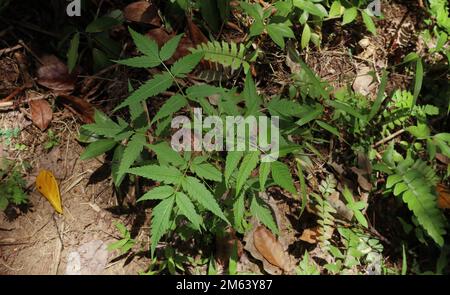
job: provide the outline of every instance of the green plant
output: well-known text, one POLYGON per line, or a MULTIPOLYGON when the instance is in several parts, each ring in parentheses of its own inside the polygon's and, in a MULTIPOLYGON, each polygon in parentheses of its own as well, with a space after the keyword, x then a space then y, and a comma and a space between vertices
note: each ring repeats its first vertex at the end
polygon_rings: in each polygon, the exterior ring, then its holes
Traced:
POLYGON ((112 243, 107 247, 108 251, 112 251, 118 249, 119 249, 121 253, 126 253, 130 251, 134 246, 137 242, 135 240, 131 238, 131 234, 123 224, 119 222, 116 222, 115 225, 119 232, 121 236, 120 240, 113 243, 112 243))
POLYGON ((395 196, 402 196, 403 201, 407 204, 409 209, 413 212, 418 222, 426 232, 439 246, 443 246, 444 242, 445 227, 447 226, 446 221, 441 211, 437 206, 435 188, 437 182, 437 178, 433 168, 429 167, 425 162, 419 159, 415 160, 409 156, 405 158, 395 151, 393 145, 390 145, 388 149, 383 156, 384 165, 379 165, 379 169, 389 174, 386 184, 386 189, 392 189, 395 196))
POLYGON ((58 145, 59 145, 60 142, 58 141, 60 140, 58 136, 51 130, 48 130, 47 134, 48 138, 44 145, 44 148, 48 150, 50 150, 54 147, 58 145))
POLYGON ((10 203, 15 205, 19 205, 24 204, 28 202, 28 197, 25 191, 26 183, 21 174, 17 169, 14 163, 4 158, 0 158, 0 211, 5 210, 10 203))

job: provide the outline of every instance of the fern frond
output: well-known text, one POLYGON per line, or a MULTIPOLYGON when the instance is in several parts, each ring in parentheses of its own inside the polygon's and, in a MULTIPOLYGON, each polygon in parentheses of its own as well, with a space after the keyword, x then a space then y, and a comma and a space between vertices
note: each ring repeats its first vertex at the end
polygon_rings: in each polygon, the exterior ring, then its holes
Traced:
POLYGON ((313 194, 314 198, 317 203, 315 207, 317 211, 319 218, 318 222, 319 228, 318 230, 319 236, 318 238, 320 247, 326 250, 330 244, 330 240, 331 240, 334 229, 335 219, 332 214, 338 213, 336 211, 326 199, 316 194, 313 194))
POLYGON ((423 161, 419 159, 411 165, 404 167, 398 166, 393 174, 388 177, 386 187, 389 188, 393 187, 394 195, 398 196, 401 195, 403 200, 416 217, 419 223, 436 243, 441 246, 444 244, 444 240, 446 221, 441 211, 437 205, 437 197, 435 193, 435 188, 438 179, 433 169, 423 161))
POLYGON ((216 41, 200 44, 197 48, 191 49, 191 52, 196 53, 203 53, 205 60, 220 64, 226 67, 230 67, 234 71, 238 69, 243 66, 245 72, 247 72, 249 68, 249 64, 245 58, 245 48, 243 44, 229 43, 223 41, 220 43, 216 41))

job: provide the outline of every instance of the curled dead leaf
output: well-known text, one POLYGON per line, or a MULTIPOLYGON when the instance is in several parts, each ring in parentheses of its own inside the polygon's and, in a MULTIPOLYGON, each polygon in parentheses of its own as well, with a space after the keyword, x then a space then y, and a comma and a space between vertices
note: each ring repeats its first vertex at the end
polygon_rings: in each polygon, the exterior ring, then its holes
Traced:
POLYGON ((279 241, 275 237, 265 226, 259 225, 253 233, 253 241, 255 247, 262 256, 265 259, 271 264, 285 271, 289 271, 290 265, 290 260, 288 255, 279 241))
POLYGON ((436 189, 438 196, 438 206, 442 209, 450 209, 450 189, 443 184, 438 184, 436 188, 436 189))
POLYGON ((126 20, 135 22, 142 23, 150 24, 156 26, 161 26, 161 20, 158 14, 157 8, 150 0, 149 2, 145 1, 138 1, 130 4, 125 7, 123 11, 124 16, 126 20))
POLYGON ((37 73, 38 77, 37 82, 41 85, 46 87, 52 90, 57 93, 70 93, 75 89, 76 74, 69 74, 68 67, 57 57, 53 55, 46 55, 41 58, 42 64, 38 69, 37 73))
POLYGON ((319 228, 317 227, 313 227, 315 228, 308 228, 303 231, 301 236, 300 239, 301 240, 308 243, 312 244, 316 244, 318 242, 319 232, 319 228))
POLYGON ((53 113, 49 103, 45 100, 43 99, 39 99, 41 100, 30 100, 29 103, 30 108, 31 112, 31 118, 33 122, 37 127, 43 131, 47 129, 52 120, 53 113))
POLYGON ((62 94, 58 96, 58 100, 67 108, 73 113, 75 113, 85 124, 89 124, 94 122, 94 115, 95 111, 93 106, 87 101, 81 98, 75 96, 62 94))

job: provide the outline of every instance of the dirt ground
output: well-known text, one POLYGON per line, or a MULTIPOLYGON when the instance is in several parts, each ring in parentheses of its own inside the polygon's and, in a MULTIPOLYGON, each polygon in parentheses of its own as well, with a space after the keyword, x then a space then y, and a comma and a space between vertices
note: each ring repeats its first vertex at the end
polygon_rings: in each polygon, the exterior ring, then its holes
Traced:
MULTIPOLYGON (((135 274, 148 268, 148 259, 143 258, 128 260, 115 251, 110 252, 105 250, 105 246, 117 240, 118 234, 113 222, 120 221, 127 225, 132 222, 133 214, 127 220, 111 213, 117 208, 118 202, 112 188, 111 179, 107 178, 97 182, 92 176, 95 171, 102 167, 103 163, 97 159, 85 161, 78 160, 83 148, 76 140, 76 123, 68 118, 61 121, 55 119, 52 123, 52 129, 58 134, 64 135, 59 144, 49 152, 42 148, 47 136, 31 124, 19 110, 0 114, 0 124, 2 129, 21 128, 20 136, 17 140, 26 146, 25 150, 19 152, 6 149, 8 156, 21 163, 28 163, 32 168, 26 178, 29 189, 29 203, 26 207, 1 213, 0 220, 0 274, 65 274, 71 271, 67 270, 68 260, 74 257, 72 252, 81 252, 87 248, 94 248, 97 257, 102 257, 102 261, 93 262, 91 257, 81 258, 81 272, 105 274, 135 274), (40 169, 49 169, 54 173, 59 183, 64 211, 64 215, 58 215, 50 204, 34 187, 35 177, 40 169), (95 263, 99 264, 106 263, 103 269, 95 268, 95 263)), ((142 227, 136 239, 148 239, 148 228, 142 227)))

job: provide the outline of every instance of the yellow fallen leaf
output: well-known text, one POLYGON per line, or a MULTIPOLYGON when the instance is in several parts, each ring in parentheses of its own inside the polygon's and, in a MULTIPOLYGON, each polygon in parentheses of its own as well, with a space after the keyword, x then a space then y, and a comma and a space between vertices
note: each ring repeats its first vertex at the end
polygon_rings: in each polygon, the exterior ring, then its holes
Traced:
POLYGON ((317 227, 313 227, 315 228, 305 229, 304 230, 300 238, 300 240, 304 241, 311 244, 315 244, 318 242, 319 232, 319 228, 317 227))
POLYGON ((50 203, 58 213, 62 214, 63 212, 60 194, 58 184, 52 172, 45 170, 41 170, 36 179, 36 186, 38 190, 50 203))

